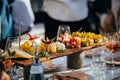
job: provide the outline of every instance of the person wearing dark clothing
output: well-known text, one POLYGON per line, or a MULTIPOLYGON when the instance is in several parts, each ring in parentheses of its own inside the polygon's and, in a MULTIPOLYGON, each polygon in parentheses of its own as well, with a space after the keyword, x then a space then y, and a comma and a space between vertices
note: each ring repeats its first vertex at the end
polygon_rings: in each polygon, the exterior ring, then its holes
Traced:
POLYGON ((111 9, 111 0, 96 0, 93 2, 88 2, 89 14, 89 20, 91 24, 94 23, 96 28, 97 29, 93 32, 98 33, 100 33, 101 28, 102 30, 100 23, 101 22, 100 17, 102 14, 105 14, 109 12, 107 11, 111 9))
POLYGON ((57 36, 57 32, 59 24, 60 25, 66 25, 70 26, 71 32, 78 31, 82 26, 82 31, 89 31, 88 13, 87 0, 61 0, 62 1, 58 0, 44 0, 44 4, 43 5, 42 10, 36 13, 35 14, 35 22, 37 23, 41 22, 45 23, 45 37, 49 37, 51 39, 57 36), (74 7, 72 6, 73 4, 74 6, 74 7))
POLYGON ((35 13, 35 19, 36 19, 35 23, 44 22, 46 27, 48 28, 45 28, 46 32, 45 31, 45 36, 50 38, 51 39, 55 37, 56 37, 59 24, 60 25, 69 25, 71 30, 71 32, 78 31, 82 26, 82 31, 89 31, 89 26, 88 17, 85 19, 81 21, 82 20, 78 21, 71 22, 67 21, 69 22, 65 21, 62 21, 56 20, 52 18, 45 12, 37 12, 39 13, 35 13))
POLYGON ((1 29, 0 32, 0 48, 5 48, 6 39, 9 37, 14 36, 13 33, 14 35, 13 31, 14 31, 12 24, 13 24, 12 20, 11 11, 10 4, 14 2, 14 0, 0 0, 0 17, 1 21, 0 19, 1 23, 0 26, 1 24, 0 29, 1 29))

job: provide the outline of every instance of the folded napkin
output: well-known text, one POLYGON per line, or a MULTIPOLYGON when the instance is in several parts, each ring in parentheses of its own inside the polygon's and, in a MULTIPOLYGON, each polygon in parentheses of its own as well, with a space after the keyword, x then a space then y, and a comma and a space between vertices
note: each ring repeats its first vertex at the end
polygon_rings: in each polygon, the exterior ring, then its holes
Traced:
POLYGON ((71 73, 58 74, 54 74, 53 76, 53 80, 88 80, 87 75, 83 72, 69 72, 71 73))
POLYGON ((53 70, 55 69, 55 65, 51 62, 53 61, 44 61, 46 62, 42 62, 42 64, 44 71, 48 71, 53 70))

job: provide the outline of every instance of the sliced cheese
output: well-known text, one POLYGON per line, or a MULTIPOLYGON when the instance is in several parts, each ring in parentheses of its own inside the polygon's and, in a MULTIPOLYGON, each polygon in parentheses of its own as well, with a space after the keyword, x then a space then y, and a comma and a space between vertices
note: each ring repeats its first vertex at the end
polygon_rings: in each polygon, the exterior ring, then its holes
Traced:
MULTIPOLYGON (((10 58, 32 58, 33 56, 26 52, 18 48, 14 48, 16 49, 10 49, 10 51, 16 51, 15 55, 10 58)), ((6 52, 6 58, 9 58, 8 52, 6 52)))

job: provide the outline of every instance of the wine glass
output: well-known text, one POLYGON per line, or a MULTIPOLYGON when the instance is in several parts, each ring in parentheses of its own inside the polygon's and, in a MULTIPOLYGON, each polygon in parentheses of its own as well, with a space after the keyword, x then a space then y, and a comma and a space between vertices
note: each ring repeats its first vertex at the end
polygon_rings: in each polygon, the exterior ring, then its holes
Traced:
POLYGON ((60 38, 63 36, 65 36, 66 40, 71 34, 71 31, 69 26, 67 25, 59 25, 57 35, 57 39, 58 41, 62 39, 60 38))
POLYGON ((8 37, 7 40, 5 48, 5 52, 6 51, 9 49, 14 49, 19 47, 19 42, 18 37, 8 37))
MULTIPOLYGON (((70 26, 66 25, 59 25, 57 35, 57 41, 62 41, 63 39, 66 43, 68 41, 69 43, 70 39, 69 37, 71 36, 71 33, 70 26)), ((59 58, 60 60, 59 59, 60 63, 64 61, 66 58, 67 57, 61 57, 59 58)))
POLYGON ((114 54, 116 54, 116 53, 119 49, 120 48, 118 44, 120 43, 118 39, 115 38, 115 32, 110 32, 108 36, 108 40, 109 39, 107 43, 106 42, 106 47, 108 51, 112 54, 111 59, 112 57, 111 65, 112 63, 112 67, 109 69, 113 70, 116 70, 117 69, 114 64, 114 54))
MULTIPOLYGON (((16 50, 14 49, 19 48, 19 42, 18 44, 19 41, 17 37, 8 37, 7 42, 5 48, 6 56, 8 56, 8 59, 13 60, 11 59, 13 55, 14 57, 14 55, 11 50, 16 50), (10 50, 10 54, 9 52, 10 50)), ((18 75, 16 70, 16 66, 13 64, 11 67, 11 68, 8 72, 9 75, 11 80, 18 80, 18 75)), ((12 63, 14 63, 13 61, 12 63)))

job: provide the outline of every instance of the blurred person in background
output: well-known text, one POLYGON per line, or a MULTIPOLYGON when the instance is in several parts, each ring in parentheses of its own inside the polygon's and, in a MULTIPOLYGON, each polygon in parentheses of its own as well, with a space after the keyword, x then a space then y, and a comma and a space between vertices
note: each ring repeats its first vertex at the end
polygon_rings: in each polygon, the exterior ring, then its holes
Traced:
POLYGON ((14 2, 14 0, 0 0, 0 24, 1 22, 0 27, 0 48, 3 48, 1 49, 5 48, 6 39, 11 36, 15 36, 12 34, 14 34, 14 30, 12 25, 13 25, 12 19, 11 12, 10 4, 14 2))
POLYGON ((120 0, 112 0, 112 11, 115 19, 115 23, 117 30, 119 30, 120 32, 120 0))
POLYGON ((101 20, 100 24, 101 22, 101 26, 102 28, 101 33, 104 33, 102 34, 106 33, 105 34, 111 32, 116 31, 115 20, 112 10, 109 10, 108 9, 107 14, 103 14, 100 18, 101 20))
POLYGON ((111 20, 111 16, 112 17, 110 12, 111 8, 111 0, 94 0, 94 2, 88 2, 89 12, 89 19, 91 27, 91 30, 95 32, 96 33, 101 33, 106 32, 106 28, 107 30, 107 31, 111 30, 111 26, 110 28, 107 28, 108 27, 108 23, 106 23, 107 21, 105 23, 105 19, 107 19, 111 20), (109 17, 106 16, 110 15, 109 16, 109 17))
MULTIPOLYGON (((116 31, 120 30, 120 26, 119 28, 120 24, 120 18, 119 20, 120 12, 120 0, 110 0, 111 2, 111 8, 109 9, 107 9, 107 14, 104 14, 100 17, 101 21, 101 26, 103 31, 101 32, 105 33, 112 32, 112 31, 116 31)), ((107 0, 103 0, 105 1, 107 0)), ((108 4, 108 3, 107 2, 107 4, 108 4)), ((102 6, 103 6, 103 5, 102 4, 102 6)))
POLYGON ((44 0, 44 3, 40 12, 36 13, 35 12, 35 17, 36 21, 34 22, 42 22, 42 20, 45 24, 45 36, 51 38, 49 39, 56 37, 59 24, 60 25, 69 25, 71 30, 71 32, 76 31, 78 31, 82 26, 82 31, 90 31, 89 26, 88 17, 88 13, 87 0, 44 0))
POLYGON ((19 32, 18 29, 18 25, 20 25, 20 34, 26 34, 24 33, 29 32, 34 25, 34 14, 33 14, 30 2, 30 0, 0 0, 1 7, 0 8, 1 24, 1 37, 0 44, 0 48, 4 49, 5 47, 6 41, 8 37, 13 37, 18 36, 19 32))
POLYGON ((23 34, 30 31, 33 26, 34 28, 34 19, 35 21, 34 16, 31 5, 30 0, 15 0, 15 2, 11 4, 12 9, 12 13, 10 14, 12 14, 13 22, 13 26, 15 30, 14 34, 17 35, 19 34, 18 31, 19 33, 18 28, 19 23, 20 25, 20 30, 21 34, 23 34))

